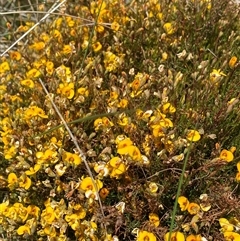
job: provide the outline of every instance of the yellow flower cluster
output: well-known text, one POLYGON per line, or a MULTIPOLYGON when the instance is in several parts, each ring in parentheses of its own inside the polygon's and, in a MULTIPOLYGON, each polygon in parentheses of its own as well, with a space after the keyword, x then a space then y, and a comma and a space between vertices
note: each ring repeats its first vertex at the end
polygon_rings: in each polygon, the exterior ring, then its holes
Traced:
MULTIPOLYGON (((218 9, 208 0, 181 1, 177 0, 161 3, 157 0, 141 1, 98 0, 94 1, 83 1, 79 4, 69 0, 60 9, 61 15, 48 15, 48 21, 30 32, 25 45, 20 45, 0 59, 0 185, 5 193, 0 204, 0 237, 12 239, 62 241, 72 240, 115 241, 134 238, 138 241, 174 240, 201 241, 212 238, 219 230, 215 227, 207 233, 205 227, 217 217, 211 213, 218 209, 226 210, 226 203, 222 204, 213 193, 210 199, 216 199, 217 203, 209 201, 207 194, 201 194, 199 202, 190 202, 187 197, 180 196, 177 201, 183 213, 177 217, 170 216, 168 211, 172 209, 172 200, 182 169, 182 160, 186 161, 185 178, 197 177, 193 182, 189 181, 184 188, 193 189, 201 176, 205 176, 209 187, 208 193, 224 186, 219 179, 229 180, 228 186, 232 187, 230 175, 220 164, 224 162, 230 163, 229 168, 238 158, 238 151, 233 147, 228 150, 219 148, 224 143, 238 143, 236 132, 239 102, 236 77, 239 72, 239 62, 235 52, 236 25, 233 20, 225 19, 230 8, 218 9), (74 135, 74 143, 55 111, 49 98, 53 100, 74 135), (176 229, 166 233, 170 219, 174 220, 176 229), (225 47, 219 46, 225 38, 232 42, 225 47), (232 138, 223 139, 225 127, 232 138), (48 92, 47 96, 39 82, 40 77, 48 92), (220 30, 217 37, 212 29, 213 19, 215 28, 220 30), (217 157, 218 162, 208 162, 209 156, 217 157), (81 151, 73 146, 77 142, 81 151), (213 143, 216 136, 218 143, 213 143), (211 149, 215 144, 216 150, 211 149)), ((220 231, 226 240, 238 240, 239 221, 235 218, 228 219, 220 218, 219 222, 221 227, 220 231)), ((35 23, 25 22, 14 32, 14 39, 20 32, 26 32, 35 23)), ((238 203, 234 198, 228 202, 230 213, 237 214, 238 203)), ((240 162, 237 165, 236 181, 240 182, 240 162)), ((194 191, 191 198, 196 200, 194 191)))
POLYGON ((236 241, 240 240, 240 235, 237 231, 240 224, 240 221, 238 219, 234 218, 232 218, 229 220, 225 218, 220 218, 219 221, 219 223, 221 227, 220 231, 223 233, 225 240, 229 240, 236 241))

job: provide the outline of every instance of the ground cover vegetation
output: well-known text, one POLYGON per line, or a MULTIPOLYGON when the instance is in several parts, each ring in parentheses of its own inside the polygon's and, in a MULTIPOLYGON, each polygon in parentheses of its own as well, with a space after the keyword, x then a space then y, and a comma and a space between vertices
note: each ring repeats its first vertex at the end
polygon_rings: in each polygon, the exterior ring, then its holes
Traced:
MULTIPOLYGON (((240 241, 240 160, 239 155, 240 139, 239 84, 240 22, 239 5, 229 0, 120 1, 114 0, 84 1, 69 1, 65 2, 30 32, 18 44, 1 56, 0 64, 0 240, 78 240, 109 241, 126 240, 149 241, 161 240, 168 241, 206 241, 217 240, 240 241), (74 135, 73 140, 57 114, 54 103, 74 135)), ((28 5, 14 3, 19 12, 8 14, 1 19, 1 41, 9 46, 42 18, 55 2, 50 1, 28 5)), ((2 8, 5 12, 15 10, 11 4, 9 9, 2 8)))

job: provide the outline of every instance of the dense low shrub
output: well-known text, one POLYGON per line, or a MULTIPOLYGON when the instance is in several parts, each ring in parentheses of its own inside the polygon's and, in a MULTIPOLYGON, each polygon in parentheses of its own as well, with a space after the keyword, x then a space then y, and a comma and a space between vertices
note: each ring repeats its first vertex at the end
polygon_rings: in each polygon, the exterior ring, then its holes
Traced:
MULTIPOLYGON (((1 185, 0 200, 0 231, 2 240, 136 240, 140 241, 169 240, 236 240, 240 241, 240 186, 240 172, 239 149, 240 144, 239 75, 240 18, 238 5, 230 0, 148 1, 135 1, 127 2, 114 0, 94 1, 69 1, 61 5, 59 14, 51 14, 28 34, 18 46, 8 51, 0 60, 0 181, 1 185), (64 125, 65 121, 73 133, 73 139, 64 125), (64 119, 56 111, 56 107, 64 119)), ((40 19, 31 18, 19 22, 15 30, 8 32, 8 41, 12 41, 26 32, 40 19)), ((37 10, 45 9, 41 4, 37 10)))

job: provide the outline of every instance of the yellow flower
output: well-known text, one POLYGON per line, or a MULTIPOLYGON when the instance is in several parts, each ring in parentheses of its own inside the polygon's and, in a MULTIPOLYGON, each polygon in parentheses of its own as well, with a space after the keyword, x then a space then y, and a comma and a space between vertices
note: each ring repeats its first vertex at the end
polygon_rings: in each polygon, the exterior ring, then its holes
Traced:
POLYGON ((80 87, 77 91, 78 94, 84 96, 84 97, 88 97, 89 95, 89 90, 88 89, 84 87, 80 87))
POLYGON ((35 49, 33 50, 39 51, 43 50, 45 46, 45 43, 41 41, 39 42, 37 42, 31 45, 30 44, 30 48, 35 49))
POLYGON ((117 157, 113 157, 109 162, 109 163, 112 168, 112 170, 110 176, 111 177, 117 178, 122 174, 126 172, 126 166, 123 162, 121 158, 117 157))
POLYGON ((168 23, 170 22, 166 23, 163 25, 163 28, 168 35, 170 35, 174 33, 175 33, 176 30, 174 26, 175 23, 168 23))
POLYGON ((64 45, 62 51, 63 54, 66 55, 71 54, 73 51, 73 47, 72 46, 68 44, 69 45, 64 45))
POLYGON ((109 51, 108 51, 104 53, 104 65, 107 71, 110 72, 117 70, 118 67, 123 63, 123 59, 124 55, 118 56, 117 56, 111 52, 109 51))
POLYGON ((159 124, 160 126, 165 128, 172 127, 173 127, 173 124, 171 120, 167 118, 162 118, 159 122, 159 124))
POLYGON ((126 99, 121 99, 118 105, 119 108, 126 108, 128 105, 128 100, 126 99))
POLYGON ((45 164, 48 160, 49 161, 53 163, 57 161, 58 159, 57 155, 59 154, 57 152, 50 149, 48 149, 43 152, 38 152, 37 151, 36 156, 38 160, 37 159, 37 163, 41 165, 41 164, 45 164))
POLYGON ((213 70, 210 74, 210 81, 214 82, 212 83, 217 83, 220 78, 220 77, 225 76, 227 75, 225 74, 219 69, 217 70, 218 69, 213 69, 213 70))
POLYGON ((193 215, 197 214, 200 210, 200 206, 198 204, 194 203, 189 203, 188 207, 187 208, 188 212, 192 215, 193 215))
POLYGON ((117 144, 117 152, 122 155, 127 154, 128 154, 128 147, 133 145, 133 142, 129 139, 131 138, 125 138, 125 139, 121 141, 118 143, 117 144))
POLYGON ((11 148, 6 148, 4 151, 4 156, 6 160, 7 158, 7 160, 11 159, 16 155, 17 151, 16 147, 14 146, 9 147, 11 148))
POLYGON ((40 169, 41 165, 37 164, 35 164, 33 168, 31 166, 29 170, 25 171, 25 174, 28 175, 33 175, 34 174, 40 169))
POLYGON ((21 58, 21 54, 19 52, 15 51, 11 51, 9 54, 11 59, 14 60, 15 60, 19 61, 21 58))
POLYGON ((181 211, 183 211, 187 210, 188 206, 189 206, 189 202, 187 198, 183 196, 180 196, 178 199, 178 203, 181 209, 181 211))
POLYGON ((163 52, 162 55, 162 60, 164 61, 168 59, 168 54, 165 52, 163 52))
MULTIPOLYGON (((80 187, 81 190, 86 191, 90 190, 95 192, 96 190, 92 180, 90 177, 88 177, 84 178, 81 182, 80 187)), ((95 180, 95 183, 98 190, 102 188, 103 187, 103 183, 99 180, 97 180, 99 179, 95 180)))
POLYGON ((151 182, 150 184, 149 182, 149 189, 151 193, 156 193, 158 191, 158 187, 156 183, 155 182, 151 182))
POLYGON ((137 237, 137 241, 157 241, 156 237, 153 233, 145 231, 140 230, 138 233, 137 237))
POLYGON ((112 22, 111 27, 112 30, 117 31, 119 30, 120 26, 117 22, 113 21, 115 22, 112 22))
POLYGON ((202 239, 201 240, 201 235, 194 235, 193 234, 189 235, 186 239, 186 241, 201 241, 202 239))
POLYGON ((57 93, 62 95, 69 99, 72 99, 73 98, 75 93, 74 90, 74 83, 64 83, 59 84, 59 86, 57 90, 57 93))
POLYGON ((239 234, 235 232, 227 231, 223 233, 224 237, 226 241, 240 241, 240 234, 239 234))
POLYGON ((173 232, 172 231, 171 236, 169 231, 168 233, 166 233, 164 237, 164 241, 170 241, 168 240, 173 241, 185 241, 185 238, 183 233, 179 232, 173 232), (170 240, 169 238, 170 237, 170 240))
POLYGON ((19 178, 19 186, 27 190, 30 188, 31 184, 31 179, 24 174, 19 178))
POLYGON ((51 238, 56 238, 57 234, 56 229, 53 225, 48 225, 46 226, 45 226, 43 230, 44 230, 45 235, 46 235, 51 238))
POLYGON ((128 152, 127 154, 135 161, 142 161, 142 156, 140 150, 139 151, 138 147, 134 146, 129 146, 128 148, 128 152))
POLYGON ((40 213, 40 208, 34 205, 29 205, 27 208, 27 210, 28 214, 33 216, 37 218, 38 218, 38 217, 40 213))
POLYGON ((189 130, 189 131, 186 138, 187 138, 187 140, 194 142, 198 141, 198 139, 199 141, 201 137, 198 131, 194 130, 189 130))
POLYGON ((158 215, 154 213, 150 213, 149 215, 149 219, 150 223, 151 223, 156 227, 158 227, 160 225, 159 216, 158 215))
POLYGON ((47 206, 46 209, 43 210, 41 216, 42 220, 43 218, 44 223, 51 224, 52 224, 55 219, 56 215, 55 217, 55 212, 53 208, 51 206, 47 206))
POLYGON ((5 61, 6 62, 1 63, 0 66, 0 73, 4 73, 10 70, 10 68, 9 63, 5 61))
POLYGON ((52 75, 52 74, 54 70, 54 63, 51 61, 47 61, 46 64, 46 72, 51 75, 52 75))
POLYGON ((80 165, 82 161, 80 157, 78 157, 80 156, 74 153, 66 152, 66 150, 63 154, 63 161, 68 163, 71 164, 72 164, 76 166, 80 165))
POLYGON ((42 118, 48 118, 48 117, 42 109, 36 106, 30 106, 25 112, 25 119, 27 119, 27 120, 32 118, 38 116, 42 118))
POLYGON ((17 233, 18 235, 22 235, 27 233, 30 234, 30 227, 27 225, 23 225, 21 226, 17 229, 17 233))
POLYGON ((234 159, 234 156, 232 152, 225 149, 223 149, 220 154, 220 158, 225 161, 230 162, 234 159))
POLYGON ((172 114, 172 113, 176 112, 176 108, 175 107, 170 104, 172 103, 167 102, 169 103, 165 103, 162 107, 163 114, 164 113, 168 113, 172 114))
POLYGON ((107 130, 108 132, 109 128, 110 128, 115 125, 106 117, 102 117, 104 118, 99 118, 94 121, 94 123, 95 131, 102 130, 107 130))
POLYGON ((96 52, 100 51, 102 48, 102 46, 100 42, 95 42, 97 43, 92 44, 93 51, 96 52))
POLYGON ((41 74, 42 73, 38 70, 34 68, 32 69, 30 69, 26 74, 26 76, 28 79, 35 78, 39 77, 41 74))
POLYGON ((73 21, 71 17, 66 17, 66 20, 69 27, 74 27, 75 23, 74 19, 73 21))
POLYGON ((30 88, 34 88, 34 86, 35 86, 33 81, 30 79, 23 79, 25 80, 21 80, 20 84, 21 82, 21 85, 26 86, 30 88))
POLYGON ((223 233, 228 231, 229 232, 230 232, 234 230, 234 225, 230 223, 227 219, 224 218, 220 218, 219 221, 219 223, 221 227, 220 231, 224 232, 223 233))
POLYGON ((15 173, 10 173, 8 176, 8 187, 11 188, 13 188, 16 184, 17 186, 18 180, 18 179, 15 173))
POLYGON ((238 57, 234 56, 230 58, 232 59, 229 60, 229 66, 232 70, 234 68, 236 64, 238 59, 236 58, 238 57))

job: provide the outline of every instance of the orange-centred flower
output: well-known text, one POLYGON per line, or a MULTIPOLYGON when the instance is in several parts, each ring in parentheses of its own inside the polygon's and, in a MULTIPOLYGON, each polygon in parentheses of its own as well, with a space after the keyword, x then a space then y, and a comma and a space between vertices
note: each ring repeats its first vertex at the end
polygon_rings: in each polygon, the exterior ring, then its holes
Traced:
POLYGON ((100 42, 94 42, 96 43, 92 44, 93 51, 96 52, 100 51, 102 48, 102 46, 100 42))
POLYGON ((63 161, 68 164, 77 166, 81 164, 82 161, 79 155, 77 154, 65 151, 63 154, 63 161))
POLYGON ((172 232, 171 235, 169 231, 168 234, 167 232, 164 236, 164 241, 185 241, 185 238, 183 233, 179 232, 172 232))
POLYGON ((226 241, 240 241, 240 234, 235 232, 227 231, 225 232, 224 233, 224 237, 226 241))
POLYGON ((196 203, 189 203, 188 208, 187 209, 190 214, 193 215, 197 214, 200 210, 200 206, 196 203))
POLYGON ((178 203, 180 207, 181 211, 183 211, 187 210, 188 206, 189 206, 189 202, 187 198, 183 196, 180 196, 178 199, 178 203))
POLYGON ((146 231, 140 230, 138 233, 137 237, 137 241, 157 241, 156 237, 153 233, 146 231))
POLYGON ((25 79, 20 81, 21 85, 31 88, 34 88, 35 84, 34 83, 31 79, 25 79))
POLYGON ((159 216, 158 215, 154 213, 150 213, 149 215, 149 219, 150 223, 154 225, 156 227, 158 227, 160 224, 159 216))
POLYGON ((27 190, 30 188, 31 184, 31 179, 28 177, 27 177, 25 173, 24 174, 20 176, 19 181, 19 186, 27 190))
POLYGON ((194 142, 199 141, 201 137, 199 132, 195 130, 189 130, 186 137, 187 139, 188 140, 194 142))
POLYGON ((234 157, 233 153, 232 152, 225 149, 223 149, 220 154, 220 159, 224 160, 225 161, 229 162, 233 161, 234 157))
POLYGON ((187 236, 186 241, 201 241, 202 239, 201 235, 196 235, 190 234, 192 235, 187 236))

